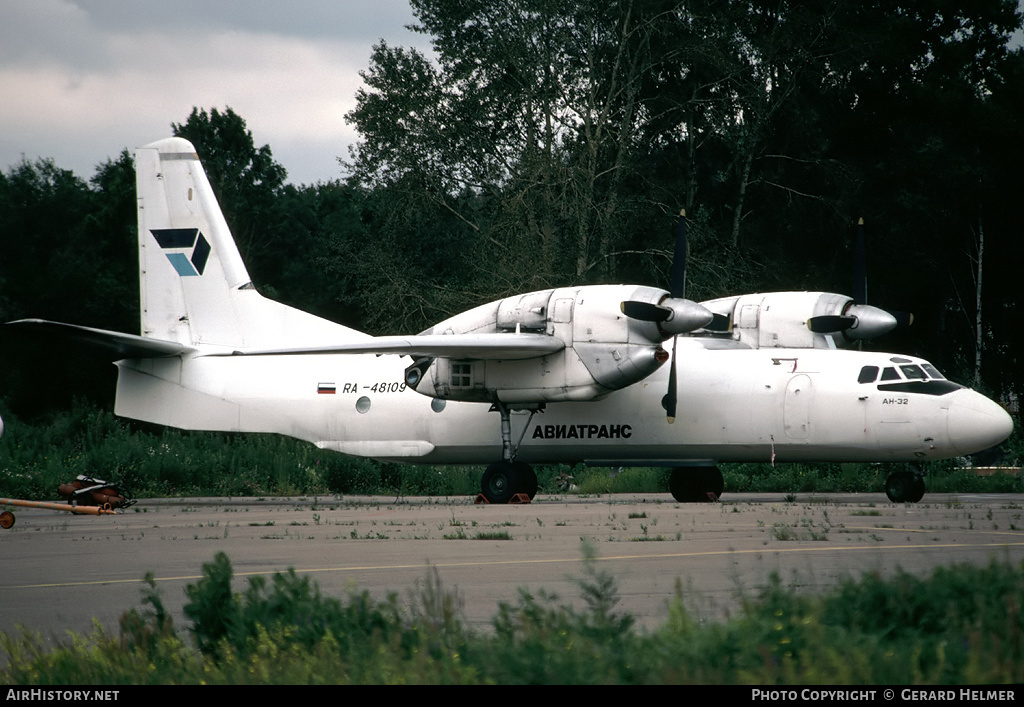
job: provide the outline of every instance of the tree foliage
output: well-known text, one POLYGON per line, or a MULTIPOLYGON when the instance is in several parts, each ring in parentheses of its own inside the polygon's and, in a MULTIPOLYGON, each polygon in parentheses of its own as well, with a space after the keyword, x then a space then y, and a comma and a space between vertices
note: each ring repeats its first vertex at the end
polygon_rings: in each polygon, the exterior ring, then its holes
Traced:
MULTIPOLYGON (((376 46, 350 119, 361 135, 348 166, 351 181, 373 195, 374 231, 382 234, 366 266, 375 283, 371 296, 386 304, 379 321, 427 322, 481 300, 551 285, 612 281, 665 283, 674 214, 685 207, 691 220, 691 296, 702 297, 770 289, 851 290, 853 225, 860 216, 867 218, 872 303, 915 311, 919 324, 909 332, 911 348, 960 375, 973 353, 974 252, 981 226, 990 239, 986 267, 1001 284, 1014 279, 1000 269, 1020 256, 1013 196, 1020 182, 1012 173, 1021 159, 1019 104, 1022 54, 1008 43, 1022 21, 1015 2, 1003 0, 961 4, 940 0, 918 3, 756 0, 673 2, 522 0, 515 2, 414 0, 418 31, 431 36, 434 56, 383 44, 376 46)), ((983 330, 992 387, 1008 388, 1013 353, 995 346, 994 331, 1012 326, 1019 297, 1003 291, 983 330)))
MULTIPOLYGON (((268 146, 257 146, 243 118, 230 109, 197 109, 171 130, 195 143, 257 288, 272 297, 371 333, 415 332, 470 306, 511 294, 554 286, 606 282, 667 283, 674 216, 685 207, 690 221, 689 296, 699 299, 741 292, 797 289, 851 292, 853 223, 862 215, 867 223, 870 303, 915 312, 915 326, 876 345, 926 356, 954 377, 970 381, 977 347, 981 347, 982 385, 994 394, 1021 393, 1024 375, 1013 341, 1022 306, 1014 268, 1024 257, 1018 202, 1024 141, 1024 54, 1009 41, 1023 23, 1014 0, 887 2, 751 0, 513 0, 412 0, 417 29, 433 41, 430 53, 380 43, 375 47, 349 120, 360 134, 340 180, 312 185, 290 185, 268 146), (984 289, 975 295, 980 234, 985 236, 984 289), (977 301, 984 312, 978 337, 977 301)), ((6 320, 34 316, 137 332, 134 177, 130 155, 123 151, 86 181, 48 161, 22 162, 0 173, 0 310, 6 320)), ((67 403, 67 391, 97 379, 90 396, 109 395, 112 367, 87 368, 83 358, 4 346, 3 393, 12 405, 36 412, 67 403)))

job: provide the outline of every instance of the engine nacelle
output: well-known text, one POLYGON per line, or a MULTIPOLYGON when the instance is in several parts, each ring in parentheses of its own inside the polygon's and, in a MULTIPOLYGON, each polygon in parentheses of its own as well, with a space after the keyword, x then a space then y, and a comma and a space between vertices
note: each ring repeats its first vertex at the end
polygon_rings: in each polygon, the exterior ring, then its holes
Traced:
POLYGON ((430 397, 466 401, 523 404, 594 400, 645 378, 668 359, 657 324, 628 318, 620 310, 621 301, 632 300, 656 304, 667 296, 666 291, 646 287, 611 285, 552 289, 519 295, 477 307, 435 325, 423 334, 533 333, 555 337, 565 344, 563 349, 553 354, 523 359, 481 359, 423 358, 413 363, 406 371, 406 381, 414 390, 430 397))
POLYGON ((777 292, 741 295, 701 303, 716 315, 714 325, 693 334, 735 341, 753 348, 830 348, 847 346, 856 341, 875 338, 895 328, 898 322, 893 315, 876 307, 855 303, 852 298, 839 294, 815 292, 777 292))

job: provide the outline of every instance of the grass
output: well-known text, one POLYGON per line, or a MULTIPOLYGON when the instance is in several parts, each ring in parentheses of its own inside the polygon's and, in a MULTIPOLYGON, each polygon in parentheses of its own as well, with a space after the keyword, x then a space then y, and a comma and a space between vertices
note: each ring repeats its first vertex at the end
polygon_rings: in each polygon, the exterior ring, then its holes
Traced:
POLYGON ((512 540, 512 538, 508 531, 480 531, 474 537, 474 539, 481 540, 512 540))
POLYGON ((291 570, 270 578, 250 577, 245 591, 232 591, 233 570, 223 553, 203 567, 203 578, 186 588, 185 627, 176 627, 150 574, 139 607, 126 611, 113 631, 97 624, 91 634, 71 636, 65 644, 50 646, 32 633, 0 634, 0 648, 6 661, 0 680, 7 685, 241 684, 658 684, 849 685, 1022 683, 1024 673, 1024 566, 992 561, 987 567, 957 566, 938 569, 925 578, 899 571, 888 580, 874 573, 846 580, 825 595, 794 594, 775 577, 761 590, 744 599, 737 614, 718 623, 698 623, 687 610, 687 598, 680 586, 662 625, 651 631, 638 631, 632 617, 619 611, 615 577, 601 571, 585 546, 584 571, 575 582, 583 603, 567 603, 548 593, 520 590, 517 601, 499 604, 488 630, 471 630, 461 618, 461 596, 445 588, 434 570, 402 601, 395 593, 381 599, 353 589, 341 597, 324 597, 315 583, 291 570))
POLYGON ((471 539, 478 540, 513 540, 512 536, 506 531, 481 531, 472 536, 468 535, 460 526, 454 533, 444 534, 442 538, 452 540, 467 540, 471 539))

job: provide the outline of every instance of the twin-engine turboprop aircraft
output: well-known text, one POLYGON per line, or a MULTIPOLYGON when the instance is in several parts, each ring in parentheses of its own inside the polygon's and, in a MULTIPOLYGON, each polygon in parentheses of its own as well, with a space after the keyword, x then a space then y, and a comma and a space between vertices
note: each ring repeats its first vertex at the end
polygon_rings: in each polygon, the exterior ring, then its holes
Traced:
MULTIPOLYGON (((722 494, 722 477, 715 464, 726 461, 925 461, 969 454, 998 444, 1012 432, 1012 420, 1000 406, 978 393, 948 381, 928 362, 913 357, 836 348, 884 333, 898 324, 894 315, 839 294, 799 292, 744 295, 697 304, 685 298, 685 222, 681 217, 670 291, 631 285, 569 286, 515 296, 461 313, 418 335, 373 337, 264 298, 254 289, 193 146, 179 137, 144 146, 136 152, 141 293, 141 337, 33 319, 14 322, 13 327, 68 336, 108 349, 119 368, 115 409, 118 415, 185 429, 280 433, 346 454, 411 463, 489 464, 482 478, 482 495, 498 504, 538 490, 532 463, 584 462, 595 466, 672 466, 671 493, 679 501, 702 500, 722 494)), ((922 478, 903 471, 888 478, 887 491, 893 501, 918 501, 925 491, 922 478)))

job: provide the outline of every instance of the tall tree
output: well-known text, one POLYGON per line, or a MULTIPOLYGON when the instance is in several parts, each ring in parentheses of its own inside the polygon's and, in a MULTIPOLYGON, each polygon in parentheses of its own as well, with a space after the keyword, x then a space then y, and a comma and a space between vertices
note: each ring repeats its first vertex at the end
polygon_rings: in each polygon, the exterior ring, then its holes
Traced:
POLYGON ((273 274, 269 267, 274 257, 274 240, 283 223, 277 198, 282 192, 287 174, 285 169, 275 161, 268 145, 257 147, 245 120, 228 107, 222 112, 215 108, 209 110, 194 108, 185 123, 171 125, 174 135, 188 139, 195 146, 233 234, 254 278, 259 282, 273 281, 273 274))
POLYGON ((362 137, 349 168, 364 186, 395 192, 395 212, 384 214, 386 223, 401 222, 404 210, 447 212, 459 230, 474 237, 470 263, 477 262, 476 279, 505 285, 508 291, 610 277, 609 259, 632 225, 628 180, 635 175, 640 78, 650 64, 647 42, 651 22, 632 2, 568 2, 564 0, 525 0, 513 3, 469 2, 451 3, 417 0, 413 5, 420 23, 416 28, 432 36, 437 66, 416 51, 377 45, 365 78, 368 88, 357 95, 357 108, 349 115, 362 137))
POLYGON ((351 120, 362 136, 349 165, 354 182, 373 193, 375 239, 369 271, 408 321, 523 289, 576 282, 629 279, 657 283, 667 261, 672 215, 684 204, 692 218, 693 295, 709 296, 742 290, 817 288, 849 291, 851 226, 860 214, 868 218, 874 302, 919 313, 913 347, 949 367, 973 350, 974 332, 953 319, 973 323, 968 246, 984 209, 987 254, 998 252, 1011 240, 995 230, 1005 208, 990 202, 1008 179, 1005 165, 1020 162, 1013 150, 1020 120, 1006 108, 1018 55, 1007 43, 1022 21, 1015 0, 841 3, 837 0, 706 0, 596 3, 585 0, 521 0, 516 2, 415 0, 418 29, 432 37, 435 58, 382 44, 376 48, 351 120), (939 335, 940 316, 947 301, 960 310, 939 335), (435 246, 458 267, 437 267, 435 246))
MULTIPOLYGON (((51 160, 19 163, 0 179, 0 321, 38 317, 130 332, 138 332, 138 295, 134 219, 135 210, 134 169, 127 153, 100 166, 91 186, 68 170, 58 168, 51 160)), ((68 403, 72 394, 108 400, 113 388, 114 369, 107 360, 93 359, 87 351, 69 351, 67 347, 18 340, 0 346, 0 393, 19 413, 35 415, 55 405, 68 403)))

